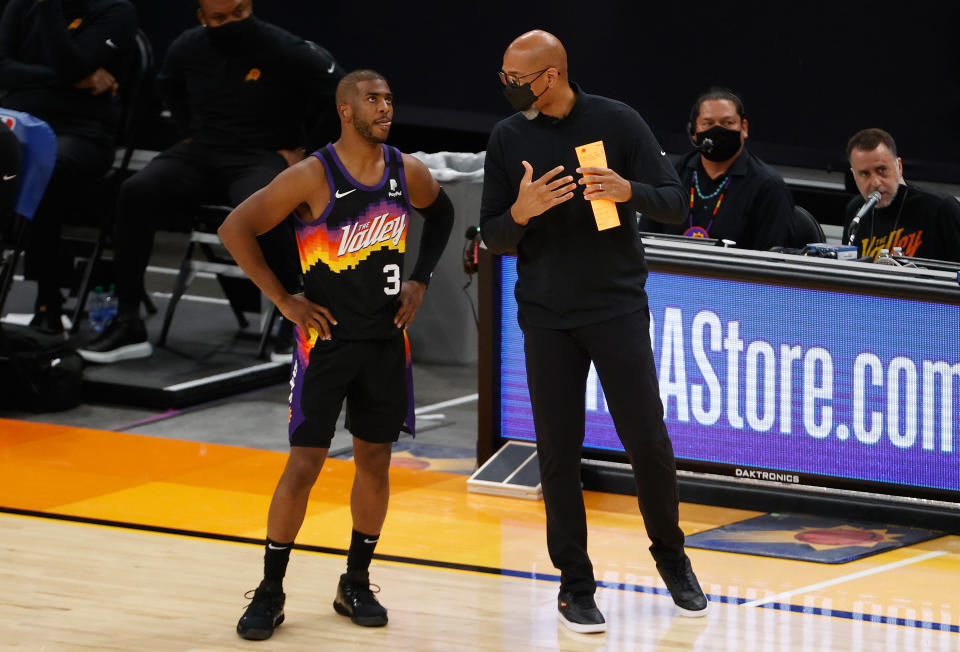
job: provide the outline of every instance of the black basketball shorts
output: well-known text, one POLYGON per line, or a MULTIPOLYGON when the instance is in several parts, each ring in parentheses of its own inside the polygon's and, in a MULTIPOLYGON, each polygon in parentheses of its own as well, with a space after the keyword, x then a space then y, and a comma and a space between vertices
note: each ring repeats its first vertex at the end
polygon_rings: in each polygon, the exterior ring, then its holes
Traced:
POLYGON ((344 401, 347 405, 347 422, 349 431, 357 438, 372 443, 397 442, 408 410, 408 395, 406 367, 407 360, 404 336, 401 332, 394 338, 382 340, 317 340, 312 347, 296 328, 297 344, 290 381, 289 437, 291 446, 329 448, 344 401))

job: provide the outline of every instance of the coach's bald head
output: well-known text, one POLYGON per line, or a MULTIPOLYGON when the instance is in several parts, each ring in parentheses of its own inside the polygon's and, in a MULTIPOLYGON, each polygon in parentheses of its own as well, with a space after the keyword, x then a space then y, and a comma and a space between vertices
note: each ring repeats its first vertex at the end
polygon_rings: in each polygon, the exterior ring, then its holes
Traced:
MULTIPOLYGON (((552 34, 543 30, 533 30, 523 34, 515 39, 508 47, 504 55, 505 66, 508 58, 517 63, 527 64, 531 72, 545 68, 554 68, 562 79, 567 79, 567 55, 564 47, 558 38, 552 34)), ((509 72, 506 67, 503 67, 505 71, 509 72)))
POLYGON ((520 85, 529 84, 529 89, 536 98, 532 105, 533 112, 527 117, 531 117, 538 112, 554 117, 563 117, 567 115, 576 101, 576 97, 569 84, 566 50, 560 40, 551 33, 538 29, 524 33, 511 42, 504 53, 501 71, 504 83, 520 85))

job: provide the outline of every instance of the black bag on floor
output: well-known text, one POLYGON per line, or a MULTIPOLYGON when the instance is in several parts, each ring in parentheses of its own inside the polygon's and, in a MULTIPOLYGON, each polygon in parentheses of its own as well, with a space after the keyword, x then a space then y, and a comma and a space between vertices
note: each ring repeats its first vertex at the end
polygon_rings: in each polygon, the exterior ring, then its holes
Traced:
POLYGON ((81 403, 83 361, 72 345, 60 335, 44 334, 29 327, 3 323, 0 327, 0 407, 41 412, 67 410, 81 403))

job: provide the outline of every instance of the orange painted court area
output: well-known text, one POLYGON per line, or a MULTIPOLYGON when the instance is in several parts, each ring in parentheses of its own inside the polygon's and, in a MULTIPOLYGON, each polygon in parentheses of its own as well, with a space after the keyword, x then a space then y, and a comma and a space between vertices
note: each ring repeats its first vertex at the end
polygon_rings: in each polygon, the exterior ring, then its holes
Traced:
MULTIPOLYGON (((18 515, 53 516, 143 530, 178 533, 194 538, 227 539, 252 545, 265 536, 267 507, 286 458, 284 453, 0 419, 0 508, 18 515)), ((945 650, 959 643, 960 608, 955 587, 960 576, 960 537, 946 536, 838 566, 695 549, 688 551, 713 608, 749 616, 800 618, 803 609, 815 610, 819 620, 844 628, 874 615, 888 620, 875 626, 910 632, 924 629, 909 622, 923 620, 953 630, 926 634, 949 637, 945 650), (754 608, 748 603, 776 596, 778 607, 754 608)), ((467 476, 397 466, 391 469, 391 505, 373 566, 405 566, 414 574, 448 573, 486 576, 504 583, 504 590, 522 590, 523 581, 555 591, 557 574, 546 553, 543 505, 538 501, 468 493, 467 476)), ((597 601, 647 600, 647 607, 668 614, 671 605, 647 549, 649 545, 634 497, 587 492, 590 550, 601 587, 597 601)), ((298 544, 336 556, 347 550, 351 528, 349 494, 353 476, 353 462, 329 459, 313 492, 298 544)), ((689 534, 757 516, 758 512, 681 503, 681 527, 689 534)), ((255 561, 245 580, 252 583, 259 570, 255 561)))

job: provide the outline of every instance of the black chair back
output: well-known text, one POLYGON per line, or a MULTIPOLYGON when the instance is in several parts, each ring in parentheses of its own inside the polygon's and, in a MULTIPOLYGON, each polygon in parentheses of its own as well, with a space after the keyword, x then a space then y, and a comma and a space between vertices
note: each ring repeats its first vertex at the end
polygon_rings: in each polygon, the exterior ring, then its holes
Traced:
POLYGON ((151 44, 147 36, 142 30, 138 28, 134 40, 134 59, 126 86, 126 90, 121 89, 122 99, 122 110, 120 128, 117 141, 124 146, 124 152, 118 171, 121 175, 128 170, 135 148, 135 136, 139 117, 139 111, 144 99, 145 82, 155 67, 155 61, 151 44))
POLYGON ((826 242, 826 237, 822 228, 819 223, 810 212, 796 204, 794 208, 793 231, 793 241, 791 246, 795 248, 803 248, 806 244, 813 243, 822 243, 826 242))
MULTIPOLYGON (((71 335, 78 332, 88 296, 93 285, 94 273, 111 236, 115 220, 115 193, 127 174, 136 146, 136 130, 140 120, 140 109, 145 103, 147 81, 155 67, 155 59, 150 41, 142 29, 138 29, 134 37, 134 51, 128 78, 121 88, 121 116, 117 140, 124 149, 119 165, 115 165, 100 182, 102 192, 98 194, 109 199, 102 209, 102 217, 98 236, 88 257, 76 289, 76 302, 73 309, 71 335)), ((144 302, 149 313, 157 312, 148 295, 144 294, 144 302)))

